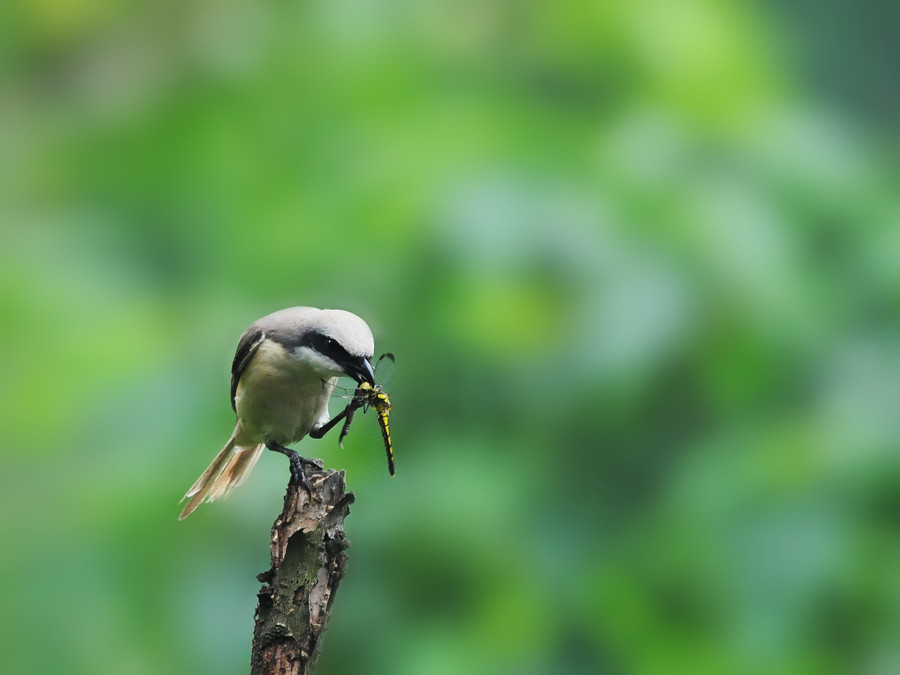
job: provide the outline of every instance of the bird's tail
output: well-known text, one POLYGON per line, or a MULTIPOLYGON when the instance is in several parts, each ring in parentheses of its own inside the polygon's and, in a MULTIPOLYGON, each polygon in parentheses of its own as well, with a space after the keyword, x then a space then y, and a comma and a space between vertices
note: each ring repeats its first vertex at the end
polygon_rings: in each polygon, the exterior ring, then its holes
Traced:
POLYGON ((237 429, 230 439, 188 491, 181 501, 189 500, 180 515, 179 520, 186 518, 204 501, 213 501, 224 498, 236 487, 245 481, 257 462, 265 446, 261 444, 249 446, 238 445, 236 441, 237 429))

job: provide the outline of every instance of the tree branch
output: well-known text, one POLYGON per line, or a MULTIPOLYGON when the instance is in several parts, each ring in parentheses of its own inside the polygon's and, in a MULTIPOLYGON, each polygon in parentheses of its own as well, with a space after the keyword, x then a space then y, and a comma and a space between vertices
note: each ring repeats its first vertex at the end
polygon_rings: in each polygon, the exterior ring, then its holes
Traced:
POLYGON ((346 567, 348 542, 344 530, 344 520, 354 499, 353 493, 346 492, 344 471, 307 471, 307 478, 311 492, 311 500, 301 485, 288 484, 283 511, 273 525, 271 539, 271 569, 257 576, 263 584, 258 595, 251 660, 251 675, 312 675, 320 652, 322 638, 335 594, 346 567))

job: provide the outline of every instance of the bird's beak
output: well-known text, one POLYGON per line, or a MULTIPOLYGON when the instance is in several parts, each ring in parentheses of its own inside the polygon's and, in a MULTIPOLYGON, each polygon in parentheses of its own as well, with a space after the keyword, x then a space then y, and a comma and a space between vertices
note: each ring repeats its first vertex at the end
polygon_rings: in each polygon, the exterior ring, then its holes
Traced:
POLYGON ((360 384, 364 381, 374 385, 375 383, 374 371, 370 359, 366 358, 361 358, 348 364, 345 369, 346 374, 360 384))

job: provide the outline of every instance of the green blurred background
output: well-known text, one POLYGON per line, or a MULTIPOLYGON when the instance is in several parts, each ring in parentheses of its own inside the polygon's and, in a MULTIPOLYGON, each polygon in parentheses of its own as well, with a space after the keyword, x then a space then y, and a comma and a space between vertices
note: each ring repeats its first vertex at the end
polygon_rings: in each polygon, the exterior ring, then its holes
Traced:
POLYGON ((229 366, 242 329, 268 311, 299 304, 350 309, 370 321, 380 351, 398 354, 392 397, 397 476, 389 479, 375 419, 359 418, 342 451, 334 437, 301 443, 301 451, 345 470, 358 498, 348 522, 352 559, 327 634, 320 673, 459 674, 900 673, 900 226, 896 4, 694 0, 587 2, 323 2, 32 0, 0 8, 0 458, 0 670, 6 673, 124 674, 247 673, 257 574, 268 566, 267 538, 288 476, 283 456, 265 455, 251 479, 229 499, 178 523, 178 500, 230 434, 229 366))

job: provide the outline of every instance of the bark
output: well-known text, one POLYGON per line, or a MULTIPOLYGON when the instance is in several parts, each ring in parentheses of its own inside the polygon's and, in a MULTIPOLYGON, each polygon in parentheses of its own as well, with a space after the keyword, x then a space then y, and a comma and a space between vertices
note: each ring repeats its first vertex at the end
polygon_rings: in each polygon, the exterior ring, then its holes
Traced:
POLYGON ((344 530, 344 520, 354 499, 353 493, 346 492, 344 471, 306 471, 312 499, 301 486, 288 484, 283 511, 273 525, 271 539, 271 569, 257 576, 263 585, 258 594, 251 662, 251 675, 309 675, 313 672, 321 649, 322 639, 336 591, 346 568, 348 543, 344 530))

